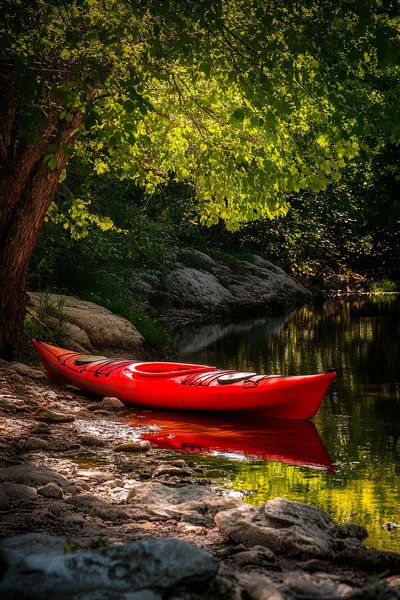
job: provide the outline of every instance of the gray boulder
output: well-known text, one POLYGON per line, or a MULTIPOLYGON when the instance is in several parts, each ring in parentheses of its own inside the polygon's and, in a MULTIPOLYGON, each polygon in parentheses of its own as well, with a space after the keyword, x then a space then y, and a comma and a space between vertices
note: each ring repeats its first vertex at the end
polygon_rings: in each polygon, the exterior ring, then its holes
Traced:
POLYGON ((211 313, 216 314, 233 313, 238 311, 245 312, 252 309, 276 313, 284 313, 310 300, 312 296, 309 292, 281 269, 270 262, 256 255, 252 255, 246 260, 217 261, 203 253, 193 250, 187 249, 181 252, 180 257, 186 264, 177 264, 175 269, 168 273, 164 279, 164 288, 172 300, 175 307, 181 310, 187 309, 196 310, 207 314, 211 313))
MULTIPOLYGON (((135 327, 126 319, 95 303, 81 300, 74 297, 55 294, 47 294, 48 302, 55 307, 55 312, 61 311, 67 321, 64 326, 67 334, 78 350, 93 351, 97 349, 107 349, 121 351, 126 351, 134 353, 142 346, 144 339, 135 327)), ((42 294, 38 292, 31 292, 29 296, 35 308, 40 305, 42 294)))
POLYGON ((126 510, 122 507, 118 505, 109 503, 100 499, 95 496, 83 494, 79 494, 74 496, 73 496, 67 500, 68 503, 78 508, 80 511, 99 518, 103 520, 111 521, 116 523, 126 521, 128 517, 126 510))
POLYGON ((233 300, 232 295, 229 290, 219 283, 218 279, 213 274, 196 269, 187 267, 172 270, 165 278, 164 283, 166 290, 172 298, 176 307, 181 308, 200 308, 203 310, 211 310, 214 312, 220 312, 232 304, 233 300))
POLYGON ((173 488, 158 482, 148 482, 134 488, 127 495, 127 504, 135 506, 129 512, 133 518, 159 521, 172 519, 198 525, 212 526, 214 516, 217 512, 237 506, 240 501, 220 496, 203 487, 193 484, 185 485, 181 487, 173 488))
POLYGON ((63 553, 65 539, 49 535, 39 534, 28 534, 3 540, 0 547, 3 559, 8 568, 0 584, 0 595, 33 590, 35 596, 44 600, 56 598, 99 599, 98 590, 102 591, 102 598, 114 598, 117 592, 119 598, 134 599, 134 593, 143 590, 144 598, 154 598, 151 592, 170 590, 183 586, 210 581, 216 574, 219 565, 213 556, 190 543, 174 539, 154 540, 114 546, 103 549, 71 553, 63 553))
POLYGON ((338 525, 321 509, 305 504, 291 501, 280 498, 276 498, 259 507, 242 505, 234 509, 218 513, 215 517, 215 521, 223 536, 235 542, 240 543, 250 548, 257 545, 266 546, 277 554, 288 556, 305 556, 323 558, 333 558, 338 551, 349 546, 355 549, 361 546, 360 539, 366 538, 366 531, 362 528, 351 530, 351 534, 359 537, 348 537, 349 530, 338 525))

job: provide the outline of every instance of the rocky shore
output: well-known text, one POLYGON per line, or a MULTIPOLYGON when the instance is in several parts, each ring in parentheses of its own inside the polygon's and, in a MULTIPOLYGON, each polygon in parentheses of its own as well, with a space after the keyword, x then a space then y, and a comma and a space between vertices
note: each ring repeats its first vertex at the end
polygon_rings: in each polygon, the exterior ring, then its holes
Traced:
POLYGON ((41 371, 22 364, 0 362, 0 597, 9 599, 140 600, 212 600, 216 599, 243 600, 400 598, 400 554, 370 550, 363 541, 367 534, 361 526, 335 524, 323 511, 311 506, 275 498, 258 507, 253 507, 217 488, 206 478, 202 468, 188 457, 164 451, 133 437, 133 431, 122 417, 126 410, 117 399, 90 397, 70 386, 58 386, 41 371))

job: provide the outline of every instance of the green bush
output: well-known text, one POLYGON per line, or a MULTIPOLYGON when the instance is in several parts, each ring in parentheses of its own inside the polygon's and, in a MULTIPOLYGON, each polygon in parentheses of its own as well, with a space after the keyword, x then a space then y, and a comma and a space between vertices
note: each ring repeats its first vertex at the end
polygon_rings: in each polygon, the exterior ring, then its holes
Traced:
POLYGON ((376 294, 391 293, 395 292, 397 291, 397 287, 396 283, 390 280, 391 279, 384 278, 371 284, 371 291, 376 294))

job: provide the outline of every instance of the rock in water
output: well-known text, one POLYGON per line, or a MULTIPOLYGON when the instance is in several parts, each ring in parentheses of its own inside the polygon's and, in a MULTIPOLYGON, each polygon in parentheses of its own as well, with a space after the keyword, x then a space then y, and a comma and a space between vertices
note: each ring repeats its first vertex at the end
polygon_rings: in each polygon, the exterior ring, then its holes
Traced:
POLYGON ((218 312, 225 309, 226 306, 230 306, 233 301, 232 294, 222 285, 218 281, 214 275, 193 268, 185 267, 173 271, 166 276, 165 281, 165 286, 168 293, 170 293, 176 306, 180 308, 196 308, 200 307, 204 310, 209 310, 212 312, 218 312))
POLYGON ((69 599, 82 594, 102 590, 106 598, 108 592, 118 592, 122 595, 126 592, 136 592, 140 590, 170 590, 179 586, 207 582, 215 576, 218 568, 218 563, 212 555, 190 543, 174 539, 154 540, 114 546, 104 549, 64 554, 62 539, 54 536, 39 534, 28 534, 3 540, 0 547, 8 568, 0 585, 0 596, 28 590, 35 590, 35 594, 43 600, 52 600, 58 595, 68 594, 69 599))

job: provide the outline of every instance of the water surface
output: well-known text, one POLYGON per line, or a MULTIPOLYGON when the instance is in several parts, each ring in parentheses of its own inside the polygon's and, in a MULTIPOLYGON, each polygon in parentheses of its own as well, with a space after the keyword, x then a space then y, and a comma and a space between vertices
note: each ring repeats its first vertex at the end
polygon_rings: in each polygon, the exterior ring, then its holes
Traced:
POLYGON ((400 533, 390 534, 381 526, 386 521, 400 522, 400 298, 396 296, 371 297, 365 296, 359 299, 330 301, 321 306, 307 306, 285 317, 248 320, 240 323, 217 323, 185 328, 176 332, 176 342, 180 350, 180 359, 187 362, 202 363, 243 371, 255 371, 260 373, 299 374, 322 372, 334 365, 339 375, 312 424, 295 425, 270 419, 253 421, 246 419, 235 422, 229 418, 147 413, 137 416, 149 425, 148 436, 158 439, 158 444, 188 453, 206 465, 211 475, 228 487, 248 492, 244 499, 251 504, 259 504, 273 497, 280 496, 320 506, 341 523, 354 522, 367 527, 370 535, 367 543, 379 548, 400 551, 400 533))

